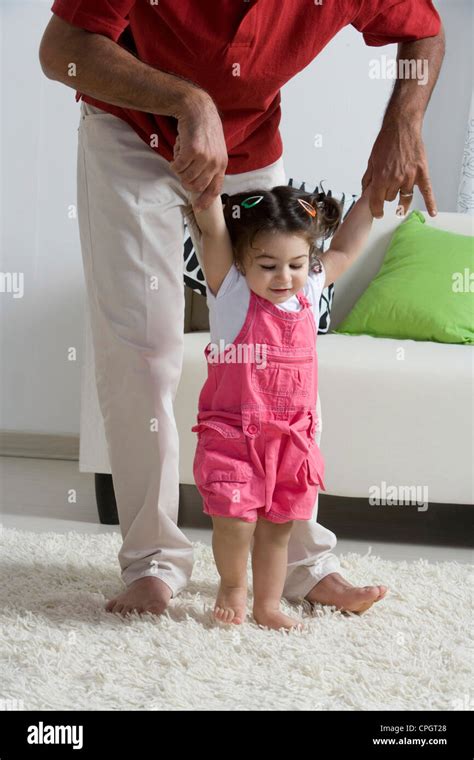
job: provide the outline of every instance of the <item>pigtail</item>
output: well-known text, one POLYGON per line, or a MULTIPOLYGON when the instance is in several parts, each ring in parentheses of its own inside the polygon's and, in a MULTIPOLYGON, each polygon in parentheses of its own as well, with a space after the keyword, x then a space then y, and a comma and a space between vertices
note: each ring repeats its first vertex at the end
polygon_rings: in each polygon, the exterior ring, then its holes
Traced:
POLYGON ((324 240, 330 237, 334 234, 340 223, 342 218, 342 204, 332 197, 324 192, 319 192, 310 196, 309 201, 317 210, 317 218, 318 236, 324 240))

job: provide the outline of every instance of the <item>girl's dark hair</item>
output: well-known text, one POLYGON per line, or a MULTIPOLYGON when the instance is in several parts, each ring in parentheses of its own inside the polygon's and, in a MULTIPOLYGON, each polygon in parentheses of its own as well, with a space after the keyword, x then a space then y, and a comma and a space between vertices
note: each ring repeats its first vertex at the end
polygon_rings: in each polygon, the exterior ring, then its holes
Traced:
POLYGON ((236 262, 242 265, 246 248, 251 248, 256 235, 261 232, 274 231, 297 234, 304 238, 310 246, 310 267, 314 264, 316 255, 322 249, 318 244, 334 234, 342 218, 342 204, 324 192, 308 193, 287 185, 280 185, 270 189, 255 189, 230 195, 225 193, 221 195, 225 220, 230 236, 236 262), (250 196, 263 196, 262 200, 250 208, 243 207, 240 203, 250 196), (317 215, 313 217, 297 202, 298 198, 308 202, 316 209, 317 215))

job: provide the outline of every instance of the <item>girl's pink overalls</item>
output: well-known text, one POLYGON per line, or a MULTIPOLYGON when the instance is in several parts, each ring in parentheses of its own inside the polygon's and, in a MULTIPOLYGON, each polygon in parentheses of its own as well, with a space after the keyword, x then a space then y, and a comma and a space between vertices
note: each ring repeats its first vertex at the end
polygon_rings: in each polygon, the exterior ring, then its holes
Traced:
POLYGON ((308 521, 312 516, 319 486, 324 490, 324 460, 315 439, 318 370, 316 348, 316 328, 310 304, 301 291, 296 295, 303 308, 297 312, 283 311, 268 300, 250 291, 250 301, 244 325, 235 340, 214 358, 211 342, 203 349, 208 365, 208 376, 199 396, 197 424, 191 429, 199 434, 193 468, 195 481, 204 503, 204 512, 210 515, 237 517, 249 522, 262 518, 279 523, 295 519, 308 521))

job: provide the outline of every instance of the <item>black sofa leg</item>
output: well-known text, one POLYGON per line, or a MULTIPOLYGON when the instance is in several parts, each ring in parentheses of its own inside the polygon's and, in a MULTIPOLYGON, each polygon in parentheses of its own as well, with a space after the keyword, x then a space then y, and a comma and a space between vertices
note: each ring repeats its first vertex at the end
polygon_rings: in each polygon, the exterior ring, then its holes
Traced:
POLYGON ((101 524, 115 525, 119 524, 119 520, 113 482, 112 475, 101 473, 95 473, 95 487, 96 501, 98 510, 99 518, 101 524))

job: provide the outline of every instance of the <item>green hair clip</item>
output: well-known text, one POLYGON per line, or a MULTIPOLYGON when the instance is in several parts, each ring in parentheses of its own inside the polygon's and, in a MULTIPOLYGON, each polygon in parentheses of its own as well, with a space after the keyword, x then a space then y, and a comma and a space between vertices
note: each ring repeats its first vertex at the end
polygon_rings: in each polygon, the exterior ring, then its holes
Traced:
POLYGON ((260 196, 254 195, 256 196, 250 196, 242 201, 240 205, 246 208, 250 208, 256 205, 262 200, 263 200, 263 195, 258 195, 260 196))

